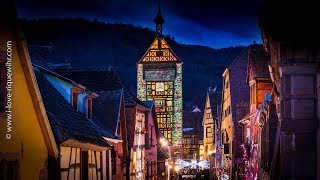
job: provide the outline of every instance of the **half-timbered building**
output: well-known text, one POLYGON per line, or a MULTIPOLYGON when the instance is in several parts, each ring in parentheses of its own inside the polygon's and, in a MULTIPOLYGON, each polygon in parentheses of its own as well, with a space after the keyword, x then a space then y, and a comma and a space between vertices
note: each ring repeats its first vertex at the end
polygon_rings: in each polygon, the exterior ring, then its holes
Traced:
POLYGON ((206 98, 205 107, 202 120, 203 132, 203 148, 204 148, 203 152, 200 156, 204 159, 210 161, 210 168, 215 169, 220 166, 219 162, 221 162, 220 139, 220 118, 221 96, 221 92, 217 92, 217 88, 209 88, 206 98))
MULTIPOLYGON (((95 128, 91 121, 93 119, 92 114, 92 99, 98 96, 98 95, 79 84, 71 80, 57 74, 47 69, 37 65, 36 61, 33 61, 33 67, 37 82, 48 119, 53 130, 55 138, 59 146, 60 162, 58 166, 60 169, 61 179, 105 179, 103 172, 102 159, 102 152, 107 150, 111 147, 103 137, 99 130, 95 128)), ((109 131, 107 138, 118 140, 120 139, 109 131)))
POLYGON ((128 157, 124 158, 123 164, 123 168, 126 169, 125 176, 131 179, 140 179, 145 177, 145 135, 147 131, 145 126, 148 115, 149 110, 147 106, 135 96, 135 95, 124 83, 119 77, 115 70, 111 66, 110 68, 92 69, 81 70, 81 69, 60 70, 58 73, 65 76, 75 80, 80 83, 93 90, 97 92, 102 91, 111 91, 123 89, 124 93, 124 101, 125 107, 126 123, 128 146, 128 157))
POLYGON ((151 100, 155 101, 155 108, 157 115, 158 127, 161 133, 174 145, 181 145, 182 141, 182 62, 173 51, 162 35, 162 27, 164 20, 161 14, 160 8, 159 6, 157 15, 154 19, 156 26, 156 37, 140 60, 137 63, 137 94, 139 99, 144 101, 151 100))
POLYGON ((145 156, 146 170, 146 179, 157 179, 157 168, 158 160, 157 156, 158 154, 157 152, 159 144, 158 143, 159 135, 159 131, 157 125, 157 121, 155 108, 154 101, 144 101, 144 102, 149 109, 148 118, 146 122, 147 133, 145 138, 146 146, 145 156))
POLYGON ((102 168, 105 172, 107 179, 126 179, 125 175, 126 169, 122 165, 125 161, 126 157, 128 157, 127 134, 126 125, 125 107, 124 100, 124 93, 122 89, 121 90, 109 91, 98 91, 99 96, 93 100, 93 118, 92 122, 95 126, 102 134, 105 139, 112 148, 107 152, 103 152, 102 157, 106 168, 102 168), (110 132, 120 138, 119 140, 108 138, 110 132))
POLYGON ((182 150, 183 150, 182 154, 184 159, 199 159, 199 141, 202 141, 203 137, 203 131, 202 124, 203 112, 184 112, 183 115, 183 137, 182 150))

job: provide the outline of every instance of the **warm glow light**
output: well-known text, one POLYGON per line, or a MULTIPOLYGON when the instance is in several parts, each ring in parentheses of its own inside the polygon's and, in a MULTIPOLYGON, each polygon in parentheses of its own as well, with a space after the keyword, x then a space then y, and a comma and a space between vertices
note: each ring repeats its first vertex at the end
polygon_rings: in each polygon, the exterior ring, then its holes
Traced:
POLYGON ((168 142, 164 141, 162 144, 165 146, 169 145, 168 144, 168 142))
POLYGON ((172 165, 169 165, 169 169, 173 168, 172 167, 172 165))
POLYGON ((164 146, 168 146, 168 141, 162 138, 160 139, 160 143, 164 146))
POLYGON ((214 152, 215 154, 215 150, 213 151, 209 151, 209 155, 213 154, 214 152))
POLYGON ((174 170, 175 168, 175 172, 176 170, 177 172, 181 169, 180 168, 179 166, 175 166, 174 170))

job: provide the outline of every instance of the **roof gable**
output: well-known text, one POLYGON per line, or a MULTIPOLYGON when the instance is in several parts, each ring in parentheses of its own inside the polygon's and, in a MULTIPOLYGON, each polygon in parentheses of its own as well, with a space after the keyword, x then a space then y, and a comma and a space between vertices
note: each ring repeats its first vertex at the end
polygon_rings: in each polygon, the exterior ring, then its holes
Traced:
POLYGON ((203 116, 203 112, 183 112, 183 127, 185 130, 184 132, 183 130, 183 135, 190 135, 197 134, 200 139, 203 137, 203 129, 202 124, 203 116), (189 131, 189 128, 193 128, 191 129, 189 131))
POLYGON ((139 100, 136 96, 120 78, 114 69, 110 67, 111 68, 91 69, 78 69, 60 70, 56 72, 75 81, 85 86, 89 89, 95 92, 104 91, 112 91, 119 90, 123 89, 125 105, 128 106, 140 105, 146 107, 144 103, 139 100))
POLYGON ((54 61, 53 58, 53 56, 51 52, 52 48, 51 46, 47 46, 33 45, 29 45, 28 47, 29 53, 31 60, 32 64, 34 64, 51 71, 53 70, 48 66, 47 62, 54 61))
POLYGON ((237 106, 244 105, 246 106, 249 103, 250 99, 250 91, 249 87, 246 83, 247 72, 248 60, 248 47, 241 52, 241 53, 229 67, 229 79, 230 87, 229 85, 230 91, 231 105, 231 109, 232 117, 233 121, 237 121, 243 118, 244 115, 236 113, 237 109, 237 106))
POLYGON ((94 115, 93 123, 97 122, 101 125, 102 129, 110 129, 114 135, 116 132, 117 127, 120 120, 121 105, 123 102, 123 90, 117 90, 115 91, 104 91, 98 92, 99 96, 99 97, 93 99, 93 117, 94 115))
POLYGON ((137 64, 142 63, 164 62, 171 62, 182 63, 182 62, 173 51, 163 37, 157 37, 152 43, 148 49, 142 57, 138 62, 137 64))
POLYGON ((247 83, 249 83, 249 81, 255 78, 270 78, 270 74, 268 68, 268 63, 270 60, 270 56, 267 52, 266 53, 262 47, 256 47, 256 46, 250 48, 248 54, 248 62, 247 79, 247 83))
POLYGON ((217 107, 221 105, 222 97, 222 93, 220 92, 212 91, 212 90, 208 92, 208 96, 211 110, 212 116, 212 117, 216 117, 219 116, 218 112, 217 107))
POLYGON ((36 78, 41 95, 48 118, 51 126, 53 130, 56 141, 61 144, 65 141, 72 139, 84 143, 88 143, 96 145, 102 147, 107 147, 108 145, 104 140, 101 135, 94 127, 86 117, 80 112, 74 109, 71 105, 46 78, 42 73, 35 69, 36 78))

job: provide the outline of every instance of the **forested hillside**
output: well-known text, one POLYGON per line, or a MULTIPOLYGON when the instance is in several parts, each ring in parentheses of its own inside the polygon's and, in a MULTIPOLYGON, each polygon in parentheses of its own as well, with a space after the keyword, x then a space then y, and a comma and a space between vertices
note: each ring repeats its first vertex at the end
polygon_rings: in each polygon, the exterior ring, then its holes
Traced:
MULTIPOLYGON (((22 20, 22 25, 28 44, 45 45, 52 45, 52 54, 54 58, 49 61, 60 62, 70 62, 72 68, 98 68, 112 66, 116 69, 121 77, 129 86, 136 93, 136 63, 142 56, 155 37, 155 32, 149 29, 126 24, 108 24, 96 21, 90 21, 79 18, 80 19, 53 19, 31 20, 22 20)), ((173 50, 183 62, 183 86, 184 106, 187 108, 194 105, 198 105, 201 110, 204 104, 206 92, 209 86, 213 86, 217 85, 219 91, 221 88, 222 80, 221 76, 224 70, 240 53, 244 47, 230 47, 219 49, 215 49, 203 46, 182 44, 175 41, 173 37, 166 35, 165 38, 173 50)))

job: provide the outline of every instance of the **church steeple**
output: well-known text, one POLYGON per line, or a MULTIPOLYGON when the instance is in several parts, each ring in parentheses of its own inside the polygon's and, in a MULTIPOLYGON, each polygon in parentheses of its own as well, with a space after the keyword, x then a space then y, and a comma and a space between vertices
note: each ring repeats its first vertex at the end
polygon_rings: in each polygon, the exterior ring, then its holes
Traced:
POLYGON ((156 33, 157 37, 161 37, 162 35, 162 26, 165 21, 161 14, 160 4, 160 0, 159 0, 158 7, 158 11, 156 16, 153 21, 154 21, 154 22, 156 25, 156 33))

